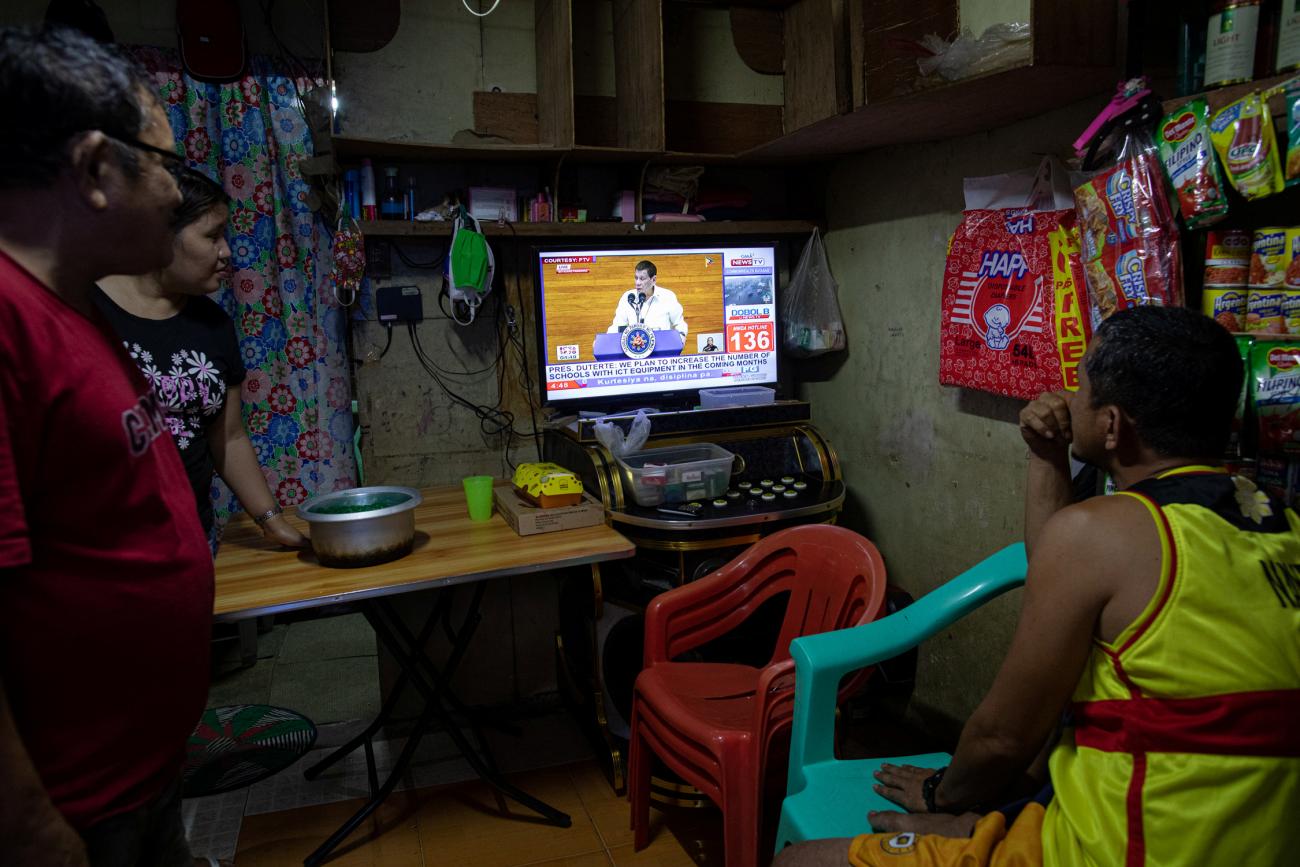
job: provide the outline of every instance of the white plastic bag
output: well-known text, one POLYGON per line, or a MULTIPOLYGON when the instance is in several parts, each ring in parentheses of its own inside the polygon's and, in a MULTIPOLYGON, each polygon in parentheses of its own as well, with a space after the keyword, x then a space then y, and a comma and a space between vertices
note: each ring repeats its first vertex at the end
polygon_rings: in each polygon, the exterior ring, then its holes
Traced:
POLYGON ((787 352, 797 357, 810 357, 825 353, 844 349, 846 344, 844 326, 837 297, 837 285, 831 273, 819 231, 815 228, 801 255, 782 305, 782 315, 785 325, 784 345, 787 352))
POLYGON ((918 59, 918 68, 924 77, 936 72, 945 80, 953 81, 1002 69, 1022 66, 1029 63, 1031 50, 1030 25, 1022 22, 991 25, 977 39, 969 29, 963 29, 957 39, 950 43, 935 34, 929 34, 921 40, 922 46, 931 52, 932 56, 918 59))
POLYGON ((648 439, 651 429, 651 423, 643 411, 639 410, 634 417, 626 436, 620 426, 612 422, 606 421, 597 422, 593 427, 595 435, 599 442, 616 457, 640 450, 648 439))

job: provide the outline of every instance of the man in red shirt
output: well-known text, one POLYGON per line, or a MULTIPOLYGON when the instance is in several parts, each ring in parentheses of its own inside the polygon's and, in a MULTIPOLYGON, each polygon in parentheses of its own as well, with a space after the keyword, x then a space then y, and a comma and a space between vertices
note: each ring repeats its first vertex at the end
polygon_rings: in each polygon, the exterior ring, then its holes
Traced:
POLYGON ((183 467, 150 389, 91 302, 93 285, 100 276, 162 269, 172 257, 169 219, 181 197, 173 175, 180 164, 166 116, 147 82, 113 51, 72 32, 1 29, 0 39, 0 225, 0 769, 0 865, 181 865, 191 863, 180 820, 177 784, 185 742, 206 701, 213 567, 183 467))

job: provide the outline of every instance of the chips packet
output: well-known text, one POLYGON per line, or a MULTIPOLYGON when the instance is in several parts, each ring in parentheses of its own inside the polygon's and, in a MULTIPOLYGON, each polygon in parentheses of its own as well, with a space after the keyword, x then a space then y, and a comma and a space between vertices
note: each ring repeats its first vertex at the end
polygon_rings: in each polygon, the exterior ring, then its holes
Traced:
POLYGON ((1196 228, 1212 224, 1224 218, 1228 212, 1228 202, 1210 138, 1208 104, 1199 97, 1165 116, 1158 127, 1158 142, 1161 159, 1170 182, 1176 192, 1181 212, 1188 227, 1196 228))
POLYGON ((1261 341, 1251 348, 1251 374, 1254 412, 1258 425, 1258 452, 1260 456, 1300 454, 1300 343, 1261 341))
POLYGON ((1126 307, 1141 305, 1176 306, 1182 304, 1182 273, 1178 231, 1168 197, 1165 179, 1153 140, 1140 133, 1129 133, 1113 165, 1089 175, 1075 175, 1074 195, 1081 241, 1081 257, 1090 296, 1101 320, 1126 307))
POLYGON ((1210 136, 1231 183, 1246 199, 1257 199, 1275 194, 1285 188, 1272 120, 1266 101, 1258 91, 1225 106, 1215 113, 1210 123, 1210 136))

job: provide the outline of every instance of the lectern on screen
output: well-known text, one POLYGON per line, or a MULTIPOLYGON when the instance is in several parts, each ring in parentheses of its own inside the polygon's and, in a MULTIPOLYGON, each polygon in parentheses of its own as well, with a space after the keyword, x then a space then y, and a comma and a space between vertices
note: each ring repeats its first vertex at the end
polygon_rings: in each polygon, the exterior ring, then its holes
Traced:
POLYGON ((543 393, 546 404, 608 401, 725 386, 777 383, 777 284, 774 246, 696 246, 638 249, 544 250, 537 251, 539 331, 543 393))

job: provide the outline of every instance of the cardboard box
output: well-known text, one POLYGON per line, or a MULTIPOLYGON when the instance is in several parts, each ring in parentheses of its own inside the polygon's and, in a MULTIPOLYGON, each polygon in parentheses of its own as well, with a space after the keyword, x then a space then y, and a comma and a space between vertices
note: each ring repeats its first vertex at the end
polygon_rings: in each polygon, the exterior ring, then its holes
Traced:
POLYGON ((544 509, 530 505, 520 497, 508 483, 494 487, 494 499, 497 509, 508 524, 521 536, 600 525, 604 520, 604 506, 589 494, 584 493, 582 502, 573 506, 544 509))

